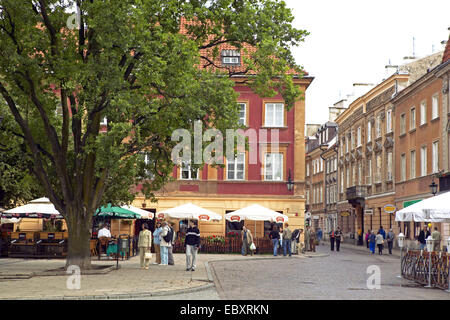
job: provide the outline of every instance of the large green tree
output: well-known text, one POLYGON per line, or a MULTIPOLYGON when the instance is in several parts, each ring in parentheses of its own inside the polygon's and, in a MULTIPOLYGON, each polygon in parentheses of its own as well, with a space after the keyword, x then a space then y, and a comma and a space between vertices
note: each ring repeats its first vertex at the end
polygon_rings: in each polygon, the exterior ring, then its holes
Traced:
POLYGON ((89 231, 96 208, 107 202, 119 203, 131 201, 134 196, 129 187, 143 182, 145 195, 150 196, 168 180, 173 167, 170 155, 176 142, 171 141, 171 133, 178 128, 192 129, 193 120, 201 120, 204 129, 212 127, 223 130, 236 127, 237 113, 233 78, 247 76, 244 81, 260 95, 270 96, 280 91, 289 107, 302 94, 293 83, 291 69, 301 73, 290 52, 290 46, 299 44, 308 32, 291 27, 293 16, 283 1, 267 0, 59 0, 0 0, 0 95, 6 103, 18 134, 26 144, 26 152, 32 161, 32 170, 47 195, 67 221, 69 236, 68 265, 77 264, 83 269, 90 268, 89 231), (231 46, 243 52, 245 68, 223 68, 216 62, 222 45, 231 46), (148 151, 152 161, 145 165, 140 152, 148 151), (103 117, 107 117, 107 132, 100 132, 103 117), (75 7, 79 8, 79 19, 70 19, 75 7), (150 184, 146 172, 153 176, 150 184), (186 21, 196 22, 185 26, 186 21))

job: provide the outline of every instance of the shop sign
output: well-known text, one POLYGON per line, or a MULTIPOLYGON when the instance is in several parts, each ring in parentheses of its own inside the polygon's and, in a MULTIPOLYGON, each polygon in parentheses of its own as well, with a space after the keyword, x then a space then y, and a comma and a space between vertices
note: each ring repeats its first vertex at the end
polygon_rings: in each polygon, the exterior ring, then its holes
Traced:
POLYGON ((159 215, 158 213, 158 218, 160 219, 164 219, 164 213, 160 213, 159 215))
POLYGON ((277 223, 284 222, 284 218, 282 217, 276 217, 276 221, 277 223))
POLYGON ((393 205, 389 204, 384 206, 384 211, 387 213, 392 213, 396 212, 396 207, 393 205))
POLYGON ((350 212, 348 211, 344 211, 339 214, 343 217, 345 217, 350 216, 350 212))
POLYGON ((208 215, 204 214, 203 215, 199 215, 199 220, 202 220, 209 221, 210 217, 208 215))
POLYGON ((364 212, 365 215, 372 215, 373 213, 373 209, 365 209, 364 212))
POLYGON ((236 216, 231 216, 230 219, 232 222, 235 221, 239 222, 241 220, 240 216, 234 215, 236 216))

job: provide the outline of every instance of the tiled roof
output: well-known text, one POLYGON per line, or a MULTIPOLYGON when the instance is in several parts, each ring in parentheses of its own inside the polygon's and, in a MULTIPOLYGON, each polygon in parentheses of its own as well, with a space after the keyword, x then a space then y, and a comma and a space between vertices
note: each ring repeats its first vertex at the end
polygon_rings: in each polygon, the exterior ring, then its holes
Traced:
MULTIPOLYGON (((206 68, 217 69, 228 72, 233 74, 240 73, 249 75, 257 73, 257 70, 247 70, 246 66, 243 63, 243 57, 249 58, 251 54, 257 51, 255 47, 247 43, 242 43, 241 46, 240 55, 241 57, 239 65, 226 65, 222 64, 221 54, 223 50, 234 51, 238 49, 230 43, 221 43, 216 46, 213 46, 209 48, 205 48, 200 50, 200 55, 205 58, 202 58, 202 66, 206 68), (219 54, 213 59, 213 51, 218 49, 219 54)), ((180 33, 184 34, 188 34, 187 26, 196 24, 196 22, 191 20, 189 21, 184 18, 182 18, 180 22, 180 33)), ((220 42, 221 40, 214 39, 212 34, 208 38, 208 40, 220 42)), ((298 74, 293 68, 287 72, 290 74, 298 74)), ((305 71, 303 71, 303 76, 307 76, 309 74, 305 71)))
POLYGON ((446 45, 445 51, 444 51, 442 63, 444 63, 448 61, 449 59, 450 61, 450 35, 446 45))

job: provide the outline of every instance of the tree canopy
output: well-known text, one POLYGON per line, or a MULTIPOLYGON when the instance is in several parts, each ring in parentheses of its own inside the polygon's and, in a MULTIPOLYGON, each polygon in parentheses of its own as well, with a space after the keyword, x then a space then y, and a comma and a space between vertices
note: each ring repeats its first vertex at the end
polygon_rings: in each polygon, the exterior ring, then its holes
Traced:
POLYGON ((180 127, 193 131, 193 120, 201 120, 204 128, 228 129, 237 127, 236 92, 232 89, 237 78, 263 97, 280 92, 289 107, 302 95, 293 82, 293 77, 302 73, 292 57, 290 48, 301 43, 308 32, 292 28, 293 15, 283 1, 267 0, 64 0, 0 0, 0 94, 9 109, 1 126, 1 145, 8 145, 8 138, 22 139, 21 150, 31 164, 30 168, 45 194, 65 217, 72 239, 89 229, 94 210, 107 202, 130 202, 134 196, 129 186, 144 183, 143 192, 149 197, 168 181, 174 165, 169 157, 176 142, 171 141, 171 133, 180 127), (215 62, 224 46, 242 51, 244 68, 223 68, 215 62), (142 154, 145 150, 151 160, 146 165, 142 154), (106 117, 107 129, 102 131, 101 121, 106 117), (78 5, 80 15, 75 20, 73 13, 78 5))

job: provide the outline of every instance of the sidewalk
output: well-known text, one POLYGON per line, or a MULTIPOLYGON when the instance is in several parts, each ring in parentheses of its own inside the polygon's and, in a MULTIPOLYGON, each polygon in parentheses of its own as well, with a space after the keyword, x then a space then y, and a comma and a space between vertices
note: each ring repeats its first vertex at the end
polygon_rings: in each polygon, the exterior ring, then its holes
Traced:
MULTIPOLYGON (((70 275, 48 276, 35 276, 35 274, 41 274, 46 271, 59 268, 65 266, 65 260, 25 259, 0 259, 0 299, 101 299, 134 298, 192 292, 209 288, 214 286, 213 280, 208 262, 223 260, 230 260, 283 259, 283 256, 274 257, 270 255, 262 255, 246 256, 226 254, 199 254, 197 258, 197 271, 185 271, 185 254, 174 254, 175 266, 150 265, 149 270, 141 270, 139 264, 139 257, 134 257, 127 261, 119 261, 120 268, 104 274, 86 275, 81 275, 81 289, 71 290, 66 287, 70 275)), ((93 259, 93 265, 115 265, 115 260, 100 261, 93 259)), ((323 254, 311 254, 305 255, 293 255, 293 258, 305 258, 327 256, 323 254)))

